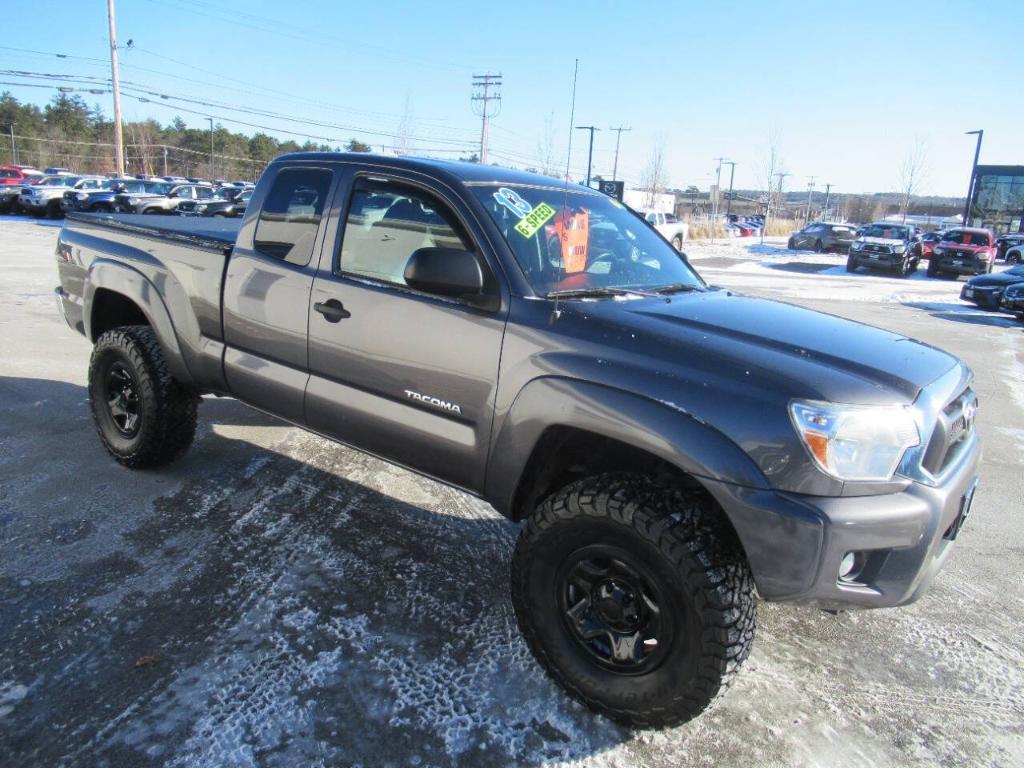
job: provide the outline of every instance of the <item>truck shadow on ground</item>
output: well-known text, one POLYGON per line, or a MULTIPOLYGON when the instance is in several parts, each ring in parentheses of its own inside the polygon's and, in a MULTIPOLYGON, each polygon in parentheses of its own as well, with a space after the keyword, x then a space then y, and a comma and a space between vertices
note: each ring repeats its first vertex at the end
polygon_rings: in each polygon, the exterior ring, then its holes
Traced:
POLYGON ((903 306, 911 308, 924 310, 932 317, 939 319, 975 325, 1005 328, 1022 328, 1021 323, 1013 316, 993 310, 989 311, 963 304, 924 302, 903 302, 903 306))
POLYGON ((0 574, 0 699, 9 709, 3 721, 0 753, 7 764, 256 765, 272 754, 275 764, 536 765, 552 761, 581 761, 621 744, 630 734, 574 704, 541 673, 519 635, 508 596, 508 564, 517 528, 479 501, 299 430, 273 432, 272 448, 256 445, 277 422, 231 400, 205 400, 199 437, 191 452, 166 470, 130 473, 105 455, 94 433, 83 387, 56 381, 0 378, 0 440, 15 458, 0 465, 0 536, 7 559, 0 574))

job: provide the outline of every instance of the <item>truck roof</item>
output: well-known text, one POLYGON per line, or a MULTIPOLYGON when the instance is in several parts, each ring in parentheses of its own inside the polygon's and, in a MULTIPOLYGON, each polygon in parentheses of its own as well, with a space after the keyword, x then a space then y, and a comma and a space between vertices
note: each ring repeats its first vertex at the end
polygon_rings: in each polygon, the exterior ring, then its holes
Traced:
MULTIPOLYGON (((465 183, 490 183, 523 184, 556 187, 561 187, 566 183, 561 179, 544 175, 484 164, 414 157, 396 157, 365 153, 323 152, 297 152, 283 155, 275 159, 274 163, 293 161, 318 161, 353 162, 403 170, 413 170, 447 177, 465 183)), ((597 192, 581 185, 570 183, 569 187, 577 192, 582 191, 597 192)))

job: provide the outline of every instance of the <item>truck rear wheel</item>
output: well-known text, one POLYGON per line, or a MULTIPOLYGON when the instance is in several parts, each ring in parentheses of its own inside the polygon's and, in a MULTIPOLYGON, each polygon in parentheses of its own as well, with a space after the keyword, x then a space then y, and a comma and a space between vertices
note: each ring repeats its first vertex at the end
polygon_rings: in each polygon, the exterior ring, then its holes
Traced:
POLYGON ((89 400, 97 430, 106 449, 121 464, 136 469, 155 467, 169 463, 186 451, 193 439, 196 427, 198 398, 195 393, 172 378, 155 334, 149 326, 125 326, 105 332, 98 338, 91 357, 89 373, 89 400))
POLYGON ((681 252, 683 249, 683 239, 680 234, 676 234, 671 241, 673 246, 677 252, 681 252))
POLYGON ((628 474, 603 474, 575 482, 554 493, 538 506, 521 532, 512 561, 512 597, 518 623, 535 657, 554 680, 592 710, 632 727, 666 727, 684 722, 700 714, 729 684, 750 652, 756 623, 752 576, 734 533, 715 513, 712 500, 704 492, 663 485, 648 477, 628 474))

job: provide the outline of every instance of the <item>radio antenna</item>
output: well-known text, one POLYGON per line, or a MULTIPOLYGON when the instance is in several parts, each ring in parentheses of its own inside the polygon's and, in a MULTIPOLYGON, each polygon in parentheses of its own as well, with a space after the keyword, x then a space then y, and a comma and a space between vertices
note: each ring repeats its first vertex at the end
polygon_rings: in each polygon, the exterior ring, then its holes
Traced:
MULTIPOLYGON (((564 183, 563 206, 559 216, 565 217, 568 206, 568 193, 571 159, 572 142, 574 131, 574 119, 578 72, 579 59, 575 58, 568 136, 568 145, 564 183)), ((559 286, 564 279, 565 259, 564 250, 561 238, 559 238, 559 286)), ((560 318, 559 298, 556 292, 552 320, 560 318)))

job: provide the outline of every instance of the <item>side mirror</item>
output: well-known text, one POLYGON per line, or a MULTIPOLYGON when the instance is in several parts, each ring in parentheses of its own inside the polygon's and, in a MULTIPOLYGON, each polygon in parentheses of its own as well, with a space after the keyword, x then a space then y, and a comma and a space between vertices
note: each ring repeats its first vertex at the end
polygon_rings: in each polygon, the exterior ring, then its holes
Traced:
POLYGON ((439 247, 425 247, 417 250, 410 256, 404 271, 405 282, 411 288, 425 292, 464 300, 475 306, 488 309, 494 302, 484 294, 484 274, 476 255, 472 252, 460 249, 439 247))

